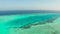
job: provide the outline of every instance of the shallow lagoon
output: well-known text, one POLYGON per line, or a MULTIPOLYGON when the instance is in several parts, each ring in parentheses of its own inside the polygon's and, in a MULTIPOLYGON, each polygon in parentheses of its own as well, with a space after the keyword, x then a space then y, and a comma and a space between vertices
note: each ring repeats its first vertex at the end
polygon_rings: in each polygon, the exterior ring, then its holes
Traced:
MULTIPOLYGON (((46 13, 45 14, 28 14, 28 15, 27 14, 22 14, 21 16, 20 14, 16 14, 16 15, 5 15, 5 16, 0 16, 0 25, 1 27, 0 27, 1 34, 5 34, 6 33, 6 34, 28 34, 29 32, 30 34, 40 34, 41 33, 41 34, 44 34, 46 32, 46 33, 49 33, 47 31, 50 28, 50 25, 47 22, 44 22, 45 24, 40 24, 41 25, 31 26, 30 28, 27 29, 21 29, 21 28, 19 28, 19 27, 26 25, 26 24, 32 24, 32 23, 39 22, 39 21, 43 21, 47 19, 51 18, 56 16, 59 16, 59 14, 56 14, 54 13, 54 14, 53 13, 47 13, 47 14, 46 13), (14 27, 18 27, 18 28, 14 28, 14 27), (29 17, 32 17, 29 19, 29 17), (32 20, 31 18, 33 18, 32 20), (27 19, 26 21, 25 19, 27 19), (23 24, 21 25, 21 23, 23 24), (48 28, 46 29, 46 27, 48 28), (38 16, 36 17, 36 16, 38 16), (41 17, 41 16, 43 16, 41 17), (43 19, 45 19, 43 20, 43 19), (27 20, 29 20, 27 21, 27 20), (43 17, 43 18, 42 17, 43 17), (42 19, 41 18, 42 18, 42 19), (21 19, 21 20, 20 19, 21 19), (23 19, 23 20, 22 19, 23 19), (24 20, 25 20, 25 21, 24 20), (23 23, 22 22, 23 22, 23 23), (48 27, 49 27, 49 28, 48 27), (4 32, 4 33, 3 33, 4 32)), ((55 24, 55 22, 58 22, 59 20, 55 19, 56 21, 53 20, 53 23, 50 24, 53 24, 54 23, 55 24)), ((27 25, 28 26, 28 25, 27 25)), ((53 29, 52 29, 53 30, 53 29)))

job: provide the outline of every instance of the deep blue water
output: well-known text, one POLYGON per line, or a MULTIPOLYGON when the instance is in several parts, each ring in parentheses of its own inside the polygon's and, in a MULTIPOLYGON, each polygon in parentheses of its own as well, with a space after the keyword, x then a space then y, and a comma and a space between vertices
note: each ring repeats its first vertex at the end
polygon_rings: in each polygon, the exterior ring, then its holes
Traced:
POLYGON ((50 10, 8 10, 6 11, 0 11, 0 15, 7 15, 18 14, 28 14, 39 13, 60 13, 60 11, 56 11, 50 10))

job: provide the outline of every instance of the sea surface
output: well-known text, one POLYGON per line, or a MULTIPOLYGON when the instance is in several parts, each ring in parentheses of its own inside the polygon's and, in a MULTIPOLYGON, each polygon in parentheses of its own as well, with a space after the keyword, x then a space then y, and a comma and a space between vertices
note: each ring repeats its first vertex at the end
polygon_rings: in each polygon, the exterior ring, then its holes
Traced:
MULTIPOLYGON (((4 12, 0 13, 0 34, 29 34, 30 33, 30 34, 44 34, 46 32, 46 34, 50 33, 49 34, 52 34, 50 31, 48 32, 49 29, 51 29, 51 31, 53 31, 53 34, 56 32, 54 31, 56 29, 58 31, 56 27, 58 27, 57 25, 54 24, 58 24, 60 21, 59 20, 60 20, 60 14, 59 13, 57 13, 56 12, 54 13, 54 12, 46 13, 41 11, 40 13, 38 12, 37 14, 35 10, 35 13, 34 12, 32 13, 32 12, 30 13, 29 14, 27 13, 27 14, 17 14, 17 13, 15 13, 13 14, 13 13, 11 13, 9 14, 9 13, 5 12, 5 15, 4 12), (26 26, 30 26, 30 28, 26 28, 26 26), (51 28, 53 25, 55 28, 51 28), (35 23, 37 23, 35 24, 35 23), (36 24, 38 24, 36 25, 36 24), (35 30, 35 29, 37 29, 35 30), (42 12, 42 13, 41 13, 42 12), (34 26, 35 25, 35 26, 34 26), (55 26, 54 25, 55 25, 55 26)), ((59 32, 58 33, 59 33, 59 32)))

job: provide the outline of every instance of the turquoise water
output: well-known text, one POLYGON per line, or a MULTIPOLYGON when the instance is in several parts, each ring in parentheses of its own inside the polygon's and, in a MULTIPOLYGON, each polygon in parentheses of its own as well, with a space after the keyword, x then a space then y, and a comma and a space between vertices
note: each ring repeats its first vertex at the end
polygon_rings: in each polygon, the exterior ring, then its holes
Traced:
POLYGON ((42 21, 47 20, 47 19, 55 17, 55 15, 47 15, 41 16, 43 15, 39 16, 34 16, 25 18, 19 19, 14 19, 12 22, 12 20, 7 24, 11 26, 15 26, 15 27, 18 26, 20 27, 21 26, 32 23, 42 21), (12 25, 12 24, 13 24, 14 25, 12 25))
MULTIPOLYGON (((9 28, 20 27, 25 25, 30 24, 37 22, 44 21, 52 18, 56 16, 59 16, 59 14, 56 14, 49 13, 45 14, 30 14, 26 15, 28 14, 19 15, 21 14, 11 15, 0 16, 0 33, 3 34, 9 34, 9 30, 10 32, 9 28)), ((45 22, 41 24, 46 24, 46 22, 45 22)), ((11 31, 12 31, 12 30, 11 29, 11 31)))
POLYGON ((5 23, 4 24, 8 26, 14 26, 12 27, 16 26, 14 27, 18 26, 19 27, 23 25, 32 23, 42 21, 46 20, 55 16, 58 16, 55 14, 31 14, 27 15, 14 15, 6 16, 2 16, 0 17, 1 21, 0 20, 1 24, 5 23), (6 24, 6 23, 7 23, 8 24, 6 24))

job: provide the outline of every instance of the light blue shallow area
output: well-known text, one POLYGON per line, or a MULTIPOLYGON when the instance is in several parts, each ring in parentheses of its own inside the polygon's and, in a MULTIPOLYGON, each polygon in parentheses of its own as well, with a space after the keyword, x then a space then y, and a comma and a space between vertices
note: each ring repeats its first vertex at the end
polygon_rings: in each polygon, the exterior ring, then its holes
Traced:
MULTIPOLYGON (((46 13, 44 14, 27 14, 19 15, 21 14, 12 15, 8 15, 0 16, 0 33, 3 34, 10 34, 9 31, 10 31, 9 28, 20 27, 25 25, 30 24, 37 22, 46 20, 52 18, 56 16, 60 16, 59 14, 51 13, 46 13)), ((45 21, 44 23, 46 23, 45 21)), ((12 30, 11 29, 11 31, 12 31, 12 30)), ((12 32, 12 34, 13 34, 13 33, 12 32)))

